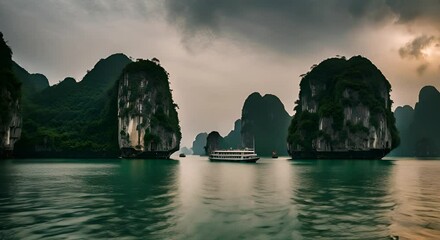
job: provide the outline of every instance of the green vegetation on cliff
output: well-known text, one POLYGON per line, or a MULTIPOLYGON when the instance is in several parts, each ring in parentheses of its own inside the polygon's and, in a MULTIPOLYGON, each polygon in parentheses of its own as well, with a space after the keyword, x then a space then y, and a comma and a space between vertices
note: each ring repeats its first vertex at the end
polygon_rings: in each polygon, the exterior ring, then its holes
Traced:
POLYGON ((296 103, 294 116, 291 123, 287 140, 290 146, 294 149, 305 151, 311 151, 320 148, 331 151, 335 149, 342 150, 349 148, 353 149, 366 148, 377 143, 373 140, 379 136, 384 136, 383 148, 391 142, 391 150, 399 145, 399 137, 395 124, 395 120, 391 110, 392 101, 389 96, 391 85, 378 69, 367 58, 356 56, 348 60, 344 58, 333 58, 325 60, 318 65, 314 65, 311 71, 303 76, 300 85, 299 99, 296 103), (388 131, 391 139, 387 138, 388 131), (365 118, 369 121, 364 122, 365 118))
POLYGON ((15 62, 13 62, 12 65, 12 70, 22 84, 22 91, 23 99, 25 103, 26 104, 32 96, 46 88, 49 87, 49 83, 47 78, 44 75, 37 73, 32 74, 27 71, 22 67, 15 62))
POLYGON ((124 67, 131 62, 129 58, 122 54, 115 54, 105 59, 101 59, 92 70, 87 73, 81 82, 77 82, 72 78, 67 78, 59 83, 44 90, 30 97, 30 102, 23 107, 24 123, 22 138, 16 145, 16 153, 20 156, 37 156, 41 154, 45 156, 51 156, 114 155, 118 155, 117 108, 117 89, 115 84, 124 67))

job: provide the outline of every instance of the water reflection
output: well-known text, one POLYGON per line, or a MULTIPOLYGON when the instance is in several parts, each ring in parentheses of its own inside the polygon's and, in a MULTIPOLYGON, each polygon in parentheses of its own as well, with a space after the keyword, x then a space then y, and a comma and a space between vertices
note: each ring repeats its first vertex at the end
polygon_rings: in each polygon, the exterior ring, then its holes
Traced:
POLYGON ((398 206, 396 210, 393 214, 393 220, 392 231, 405 239, 438 239, 440 235, 440 199, 439 194, 440 184, 440 180, 439 176, 440 166, 439 162, 419 160, 412 161, 408 159, 399 162, 395 170, 394 188, 395 190, 394 195, 398 202, 398 206))
POLYGON ((390 215, 396 204, 389 192, 393 163, 389 161, 329 161, 321 160, 309 161, 293 161, 293 169, 295 176, 292 203, 297 205, 297 214, 300 225, 299 233, 307 240, 317 236, 327 239, 381 239, 390 235, 389 228, 391 221, 390 215))
POLYGON ((176 182, 179 165, 177 161, 162 162, 137 160, 129 161, 118 161, 86 160, 82 161, 70 161, 34 164, 25 162, 16 162, 12 164, 2 166, 2 180, 14 191, 5 191, 1 188, 0 211, 2 238, 47 238, 55 236, 60 239, 67 238, 110 238, 115 237, 163 238, 163 234, 172 234, 177 233, 176 223, 179 216, 178 186, 176 182))
POLYGON ((187 239, 291 239, 292 228, 295 224, 294 218, 295 213, 290 202, 290 191, 291 187, 289 162, 284 159, 275 160, 269 159, 261 159, 258 164, 212 163, 201 159, 193 160, 185 159, 181 164, 181 189, 185 210, 184 219, 187 239))
MULTIPOLYGON (((154 238, 160 239, 165 235, 175 235, 179 232, 177 228, 178 220, 180 216, 179 212, 180 206, 178 186, 178 161, 132 160, 125 160, 121 162, 118 174, 111 179, 110 187, 112 186, 111 192, 118 193, 113 195, 113 208, 109 208, 117 218, 107 224, 107 231, 111 230, 115 231, 116 236, 133 236, 151 239, 154 238)), ((98 185, 105 185, 105 183, 98 183, 98 185)))
POLYGON ((193 180, 197 186, 187 185, 182 185, 183 192, 193 189, 193 193, 190 197, 186 199, 185 205, 191 205, 191 207, 186 209, 186 216, 184 221, 186 224, 186 238, 191 239, 225 239, 238 238, 249 231, 249 221, 252 220, 251 210, 254 205, 251 191, 255 173, 256 164, 247 164, 213 163, 201 160, 198 164, 184 163, 182 165, 192 164, 191 166, 182 167, 181 178, 181 182, 188 183, 193 180), (196 173, 199 177, 194 176, 196 173), (184 179, 192 179, 188 181, 184 179))

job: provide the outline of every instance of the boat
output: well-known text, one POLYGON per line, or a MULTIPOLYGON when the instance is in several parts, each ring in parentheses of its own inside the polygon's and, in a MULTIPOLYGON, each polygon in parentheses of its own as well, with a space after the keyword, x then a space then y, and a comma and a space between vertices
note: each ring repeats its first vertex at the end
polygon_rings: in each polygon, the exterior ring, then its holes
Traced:
POLYGON ((278 158, 278 155, 276 151, 273 151, 272 154, 272 158, 278 158))
POLYGON ((183 153, 181 153, 180 152, 179 157, 185 157, 187 156, 183 153))
POLYGON ((210 155, 209 156, 209 160, 212 161, 219 161, 240 162, 255 162, 260 159, 253 149, 246 149, 248 148, 241 150, 240 149, 236 150, 218 150, 212 151, 210 155))

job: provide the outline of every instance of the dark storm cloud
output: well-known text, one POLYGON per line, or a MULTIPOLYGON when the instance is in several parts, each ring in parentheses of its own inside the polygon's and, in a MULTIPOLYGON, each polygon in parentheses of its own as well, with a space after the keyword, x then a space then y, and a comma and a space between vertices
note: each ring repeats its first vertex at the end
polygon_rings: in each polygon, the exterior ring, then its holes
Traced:
POLYGON ((242 1, 230 0, 221 1, 211 0, 168 0, 164 3, 168 13, 168 19, 183 29, 184 41, 206 33, 214 34, 215 36, 238 37, 284 51, 295 52, 304 50, 304 46, 313 47, 330 43, 344 46, 349 39, 345 41, 339 41, 364 22, 379 23, 388 18, 389 10, 383 1, 338 1, 334 0, 326 1, 295 1, 281 0, 277 1, 255 0, 246 0, 242 1))
MULTIPOLYGON (((143 17, 145 18, 151 15, 154 4, 151 3, 144 0, 131 0, 130 2, 119 0, 47 0, 32 1, 26 0, 16 0, 12 1, 4 0, 0 0, 0 13, 12 19, 8 20, 18 20, 10 15, 15 14, 21 15, 24 14, 30 15, 38 13, 37 19, 43 19, 49 16, 56 16, 60 20, 74 16, 76 16, 78 21, 85 17, 90 21, 90 17, 97 19, 107 20, 112 19, 118 19, 122 17, 127 17, 131 18, 136 17, 143 17)), ((76 24, 76 22, 71 22, 71 24, 76 24)), ((33 25, 30 22, 29 25, 33 25)))
POLYGON ((142 0, 132 0, 128 1, 124 0, 76 0, 74 1, 69 1, 72 7, 76 9, 81 9, 91 15, 106 16, 111 18, 118 17, 124 15, 130 17, 141 17, 145 18, 152 14, 152 4, 148 4, 148 1, 142 0))
POLYGON ((403 47, 399 48, 399 53, 402 58, 413 58, 418 59, 423 58, 425 57, 423 51, 425 49, 432 46, 437 45, 438 45, 439 40, 440 39, 434 36, 430 36, 422 35, 409 42, 403 47))
POLYGON ((398 24, 409 24, 420 20, 436 26, 440 21, 440 1, 434 0, 413 1, 409 0, 384 0, 370 1, 348 0, 329 0, 325 1, 311 0, 300 0, 296 1, 286 0, 271 1, 263 0, 226 0, 222 1, 210 0, 166 0, 165 4, 168 14, 168 20, 183 29, 183 43, 207 33, 220 37, 227 37, 238 38, 261 44, 281 51, 296 52, 301 52, 305 49, 316 48, 328 45, 339 47, 346 47, 351 41, 351 34, 363 26, 380 26, 384 23, 394 22, 398 24))
POLYGON ((408 23, 418 21, 423 21, 434 25, 436 28, 440 29, 440 1, 436 0, 416 0, 418 1, 410 0, 387 0, 386 2, 392 11, 397 14, 399 23, 408 23))

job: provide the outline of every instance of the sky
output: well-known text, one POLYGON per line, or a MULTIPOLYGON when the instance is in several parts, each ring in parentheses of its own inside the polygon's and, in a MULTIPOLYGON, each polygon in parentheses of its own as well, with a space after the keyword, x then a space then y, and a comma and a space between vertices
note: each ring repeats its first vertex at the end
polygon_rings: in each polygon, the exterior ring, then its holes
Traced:
POLYGON ((293 115, 294 100, 298 99, 300 75, 309 71, 311 66, 336 55, 349 57, 359 55, 369 58, 382 72, 392 85, 391 97, 394 102, 393 108, 403 105, 414 105, 423 86, 432 85, 440 89, 440 0, 381 0, 369 1, 347 0, 300 0, 296 1, 278 0, 106 0, 0 0, 0 29, 13 51, 13 59, 31 73, 41 73, 47 76, 51 85, 55 84, 66 77, 74 77, 78 82, 97 61, 114 53, 123 53, 131 57, 149 59, 156 57, 169 73, 174 101, 178 104, 183 137, 181 146, 190 147, 196 134, 202 132, 219 131, 224 137, 233 127, 234 121, 240 118, 244 101, 250 93, 274 94, 280 98, 289 114, 293 115))

